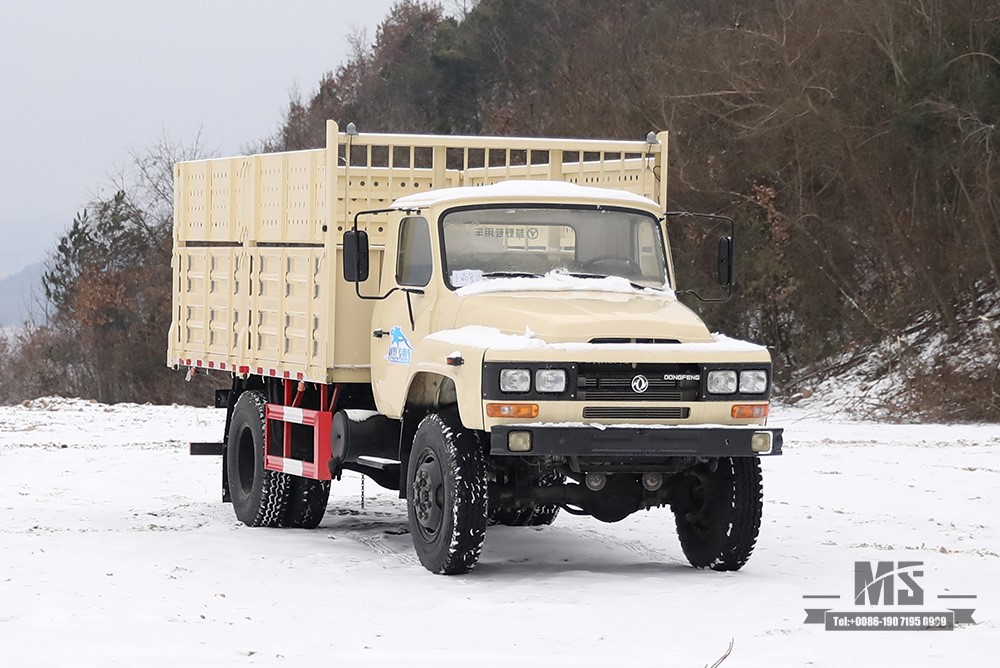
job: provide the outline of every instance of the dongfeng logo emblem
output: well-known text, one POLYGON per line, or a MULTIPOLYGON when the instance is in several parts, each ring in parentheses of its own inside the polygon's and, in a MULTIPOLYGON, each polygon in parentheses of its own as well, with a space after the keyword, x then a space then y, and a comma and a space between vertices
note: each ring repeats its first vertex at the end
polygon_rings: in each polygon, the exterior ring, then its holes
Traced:
POLYGON ((641 375, 637 375, 632 378, 631 385, 632 390, 636 393, 644 393, 648 389, 649 385, 649 381, 645 376, 641 375))

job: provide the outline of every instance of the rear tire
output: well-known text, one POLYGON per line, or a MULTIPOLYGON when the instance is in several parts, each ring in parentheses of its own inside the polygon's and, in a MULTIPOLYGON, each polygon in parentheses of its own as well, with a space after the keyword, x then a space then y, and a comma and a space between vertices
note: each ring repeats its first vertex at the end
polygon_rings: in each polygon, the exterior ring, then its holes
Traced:
POLYGON ((489 513, 489 525, 517 526, 526 526, 530 520, 534 512, 534 508, 525 506, 523 507, 499 506, 489 513))
POLYGON ((279 472, 265 470, 264 434, 266 400, 262 393, 255 391, 247 391, 241 394, 234 407, 226 448, 226 463, 232 504, 237 518, 248 526, 280 527, 284 523, 289 500, 290 486, 289 476, 279 472))
POLYGON ((476 434, 462 426, 455 411, 427 415, 419 425, 415 433, 407 470, 407 507, 412 540, 421 563, 431 572, 448 575, 466 573, 476 565, 482 550, 487 522, 487 487, 485 455, 476 434))
MULTIPOLYGON (((559 512, 559 505, 537 505, 535 506, 498 506, 492 509, 489 514, 489 524, 493 525, 516 526, 539 526, 552 525, 559 512)), ((565 483, 565 475, 556 471, 548 471, 531 484, 543 487, 561 485, 565 483)))
POLYGON ((304 478, 295 476, 290 481, 290 493, 286 520, 288 526, 295 528, 314 529, 319 525, 325 514, 329 497, 331 482, 304 478))
MULTIPOLYGON (((537 505, 525 525, 534 527, 550 525, 554 522, 559 513, 560 509, 558 505, 537 505)), ((549 471, 542 476, 538 482, 539 486, 546 487, 559 486, 565 484, 565 475, 556 471, 549 471)))
POLYGON ((752 553, 759 531, 762 513, 762 477, 759 460, 753 456, 732 458, 719 458, 716 471, 701 470, 700 482, 693 487, 691 503, 674 509, 677 531, 684 554, 692 565, 698 568, 708 567, 718 571, 736 571, 745 565, 752 553))

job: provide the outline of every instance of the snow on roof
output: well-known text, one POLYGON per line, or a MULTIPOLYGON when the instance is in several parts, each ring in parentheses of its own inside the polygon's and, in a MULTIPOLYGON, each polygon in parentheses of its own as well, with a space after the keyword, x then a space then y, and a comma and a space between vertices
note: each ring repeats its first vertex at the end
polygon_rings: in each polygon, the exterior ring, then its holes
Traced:
POLYGON ((656 206, 655 202, 649 198, 622 190, 590 187, 559 181, 511 180, 485 186, 467 186, 438 189, 406 196, 398 199, 392 204, 393 208, 422 208, 458 200, 474 198, 504 199, 519 198, 530 200, 545 198, 568 198, 590 200, 598 200, 603 203, 620 205, 627 204, 634 205, 639 204, 656 206))

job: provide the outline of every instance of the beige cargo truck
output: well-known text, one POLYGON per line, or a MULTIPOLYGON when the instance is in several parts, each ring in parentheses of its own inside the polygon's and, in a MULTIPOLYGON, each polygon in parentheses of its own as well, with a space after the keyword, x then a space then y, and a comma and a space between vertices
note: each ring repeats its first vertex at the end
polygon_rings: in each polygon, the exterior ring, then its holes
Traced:
MULTIPOLYGON (((194 373, 213 371, 232 375, 232 389, 217 392, 216 403, 228 411, 222 443, 192 445, 192 454, 223 454, 222 494, 247 526, 315 528, 326 511, 330 484, 346 471, 358 472, 405 498, 413 544, 422 563, 434 573, 464 573, 478 563, 488 525, 540 526, 552 523, 560 511, 613 523, 652 506, 671 508, 684 555, 695 566, 734 571, 746 563, 757 539, 762 510, 760 456, 781 454, 781 430, 766 427, 771 379, 771 360, 765 348, 714 334, 679 300, 668 242, 666 132, 635 141, 361 134, 330 121, 324 149, 187 162, 176 165, 172 321, 167 364, 194 373)), ((719 240, 718 271, 721 284, 732 286, 732 232, 719 240)))

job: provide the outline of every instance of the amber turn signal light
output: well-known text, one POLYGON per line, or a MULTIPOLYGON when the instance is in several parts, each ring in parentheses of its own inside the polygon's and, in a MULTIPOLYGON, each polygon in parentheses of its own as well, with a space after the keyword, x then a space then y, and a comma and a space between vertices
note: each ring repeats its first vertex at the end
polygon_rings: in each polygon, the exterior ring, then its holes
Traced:
POLYGON ((769 404, 753 404, 751 405, 733 405, 731 411, 732 418, 737 419, 756 419, 767 418, 769 411, 769 404))
POLYGON ((518 404, 496 403, 487 403, 486 408, 486 416, 496 418, 534 418, 538 416, 539 408, 537 404, 518 404))

